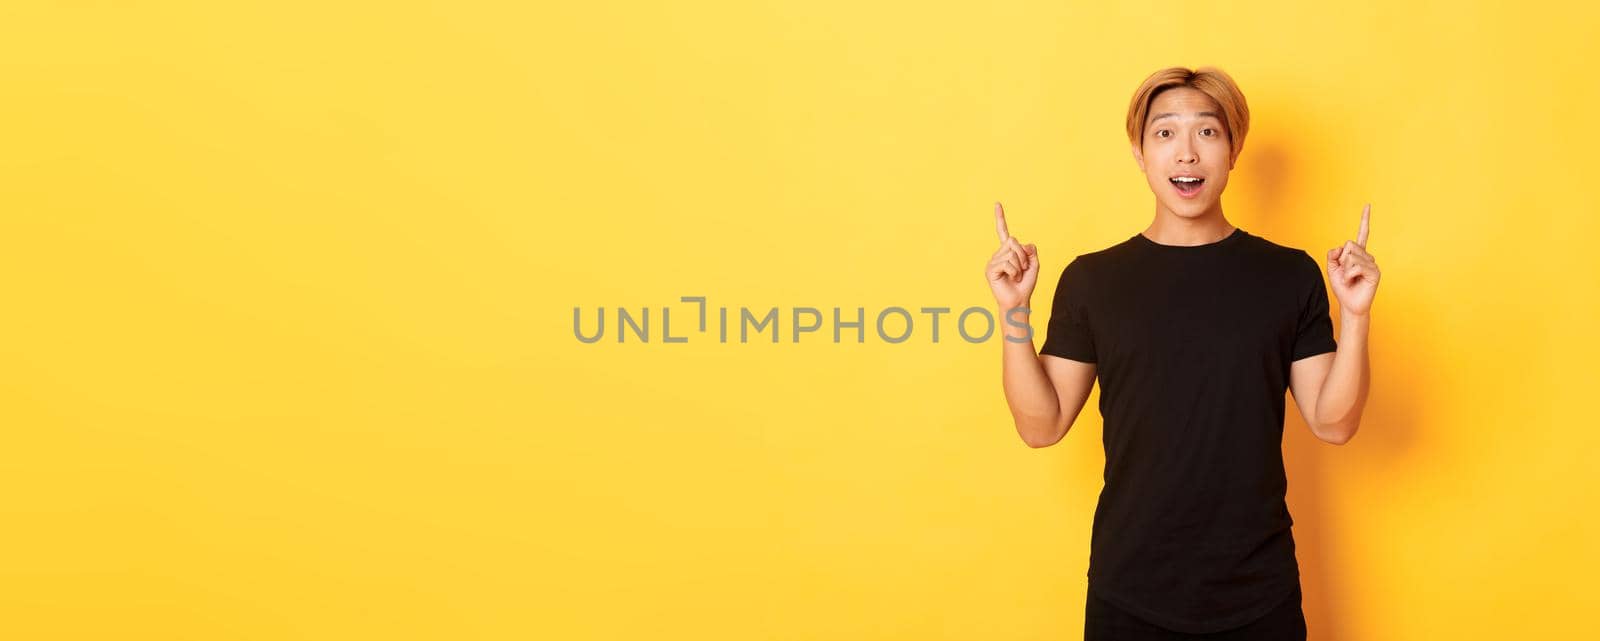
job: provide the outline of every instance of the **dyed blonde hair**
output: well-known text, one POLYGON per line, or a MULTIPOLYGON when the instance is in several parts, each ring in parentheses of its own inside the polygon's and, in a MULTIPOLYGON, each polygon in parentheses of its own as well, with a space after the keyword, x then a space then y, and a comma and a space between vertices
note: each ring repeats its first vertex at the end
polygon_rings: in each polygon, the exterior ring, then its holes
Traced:
POLYGON ((1131 144, 1141 147, 1150 106, 1157 95, 1166 90, 1179 87, 1189 87, 1202 92, 1218 104, 1224 117, 1224 124, 1230 139, 1232 160, 1236 160, 1241 150, 1249 128, 1249 110, 1244 96, 1232 78, 1218 67, 1203 66, 1193 70, 1182 67, 1170 67, 1156 72, 1147 78, 1135 92, 1129 107, 1126 128, 1131 144))

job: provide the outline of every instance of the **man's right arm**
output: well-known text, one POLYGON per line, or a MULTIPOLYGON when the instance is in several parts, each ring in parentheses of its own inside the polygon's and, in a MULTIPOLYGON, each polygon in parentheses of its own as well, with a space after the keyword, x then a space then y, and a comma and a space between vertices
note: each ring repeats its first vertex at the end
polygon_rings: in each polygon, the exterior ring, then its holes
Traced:
MULTIPOLYGON (((1031 244, 1025 245, 1010 235, 1002 205, 996 201, 994 211, 995 228, 1000 244, 985 268, 986 278, 999 306, 1002 332, 1004 392, 1018 432, 1024 442, 1035 448, 1050 446, 1063 438, 1074 422, 1089 395, 1096 377, 1096 364, 1036 353, 1027 308, 1039 274, 1038 250, 1031 244)), ((1057 301, 1064 293, 1058 288, 1057 301)))
POLYGON ((1004 392, 1019 435, 1029 447, 1040 448, 1050 446, 1060 441, 1070 429, 1084 406, 1096 379, 1096 365, 1051 355, 1036 353, 1028 323, 1028 312, 1014 310, 1008 318, 1002 308, 1002 319, 1012 319, 1000 324, 1004 329, 1002 373, 1004 392))

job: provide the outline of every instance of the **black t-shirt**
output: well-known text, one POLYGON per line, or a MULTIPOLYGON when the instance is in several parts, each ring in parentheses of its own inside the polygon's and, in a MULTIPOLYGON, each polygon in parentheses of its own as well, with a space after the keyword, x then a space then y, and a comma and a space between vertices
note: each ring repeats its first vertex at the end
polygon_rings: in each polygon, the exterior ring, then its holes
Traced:
POLYGON ((1106 249, 1078 256, 1062 271, 1041 353, 1097 364, 1105 455, 1104 486, 1093 518, 1088 588, 1105 600, 1155 624, 1182 632, 1207 633, 1245 625, 1270 611, 1300 584, 1281 447, 1291 361, 1336 350, 1322 268, 1310 255, 1237 229, 1223 240, 1196 246, 1162 245, 1139 234, 1106 249))

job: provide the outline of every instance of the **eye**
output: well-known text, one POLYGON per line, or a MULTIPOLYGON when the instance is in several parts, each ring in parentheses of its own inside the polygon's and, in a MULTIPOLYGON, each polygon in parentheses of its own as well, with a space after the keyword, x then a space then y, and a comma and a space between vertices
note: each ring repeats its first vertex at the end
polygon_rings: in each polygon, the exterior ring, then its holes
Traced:
POLYGON ((1167 137, 1164 135, 1170 131, 1165 129, 1161 129, 1155 133, 1156 137, 1161 138, 1167 137))
POLYGON ((1203 128, 1202 133, 1209 136, 1210 135, 1215 135, 1215 130, 1212 128, 1203 128), (1213 133, 1206 134, 1204 133, 1207 132, 1211 132, 1213 133))

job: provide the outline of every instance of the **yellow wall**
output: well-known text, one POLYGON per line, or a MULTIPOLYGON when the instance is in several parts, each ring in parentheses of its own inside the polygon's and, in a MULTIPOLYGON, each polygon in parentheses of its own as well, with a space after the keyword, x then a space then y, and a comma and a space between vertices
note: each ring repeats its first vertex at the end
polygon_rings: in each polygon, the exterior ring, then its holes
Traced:
POLYGON ((1284 448, 1313 639, 1564 639, 1588 635, 1600 568, 1595 413, 1600 131, 1596 9, 1528 3, 1290 6, 1278 2, 887 5, 813 1, 782 3, 404 3, 10 2, 0 18, 0 426, 0 637, 22 639, 1074 639, 1081 635, 1090 524, 1103 462, 1094 410, 1056 447, 1032 451, 1014 434, 1000 389, 1000 343, 971 344, 920 328, 906 344, 879 341, 869 316, 889 306, 993 306, 981 270, 995 246, 990 203, 1005 201, 1012 233, 1041 247, 1040 307, 1070 257, 1124 240, 1149 223, 1154 206, 1120 131, 1129 96, 1143 76, 1162 66, 1220 64, 1242 83, 1256 120, 1224 201, 1232 223, 1315 256, 1355 235, 1362 202, 1373 202, 1370 248, 1383 269, 1371 336, 1375 384, 1360 434, 1344 448, 1318 443, 1291 410, 1284 448), (829 324, 800 342, 723 343, 689 331, 697 294, 715 306, 867 308, 867 342, 832 344, 829 324), (575 340, 573 307, 673 307, 675 344, 575 340))

